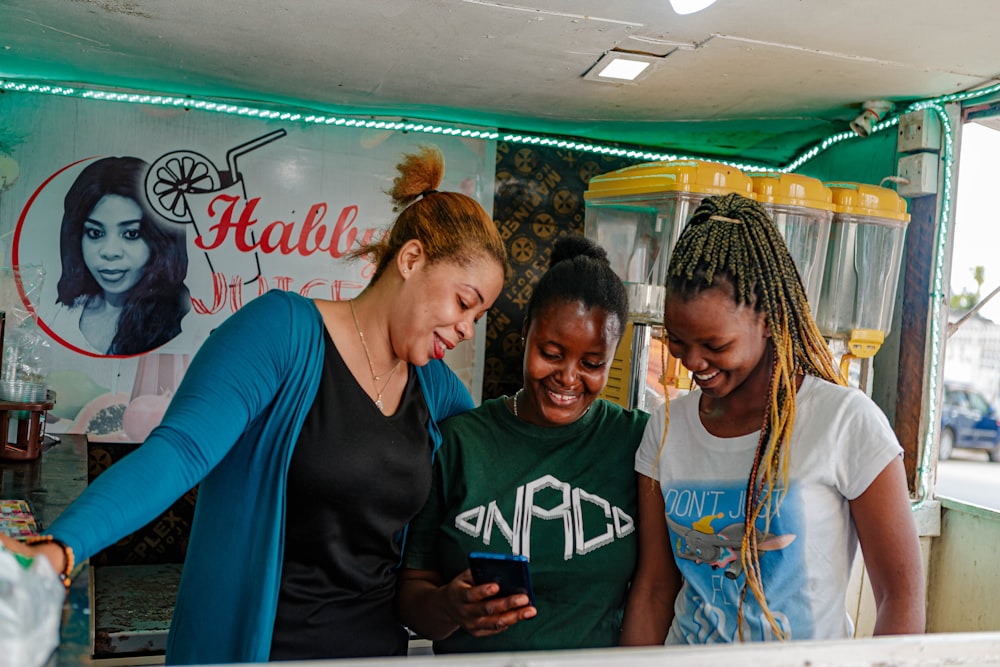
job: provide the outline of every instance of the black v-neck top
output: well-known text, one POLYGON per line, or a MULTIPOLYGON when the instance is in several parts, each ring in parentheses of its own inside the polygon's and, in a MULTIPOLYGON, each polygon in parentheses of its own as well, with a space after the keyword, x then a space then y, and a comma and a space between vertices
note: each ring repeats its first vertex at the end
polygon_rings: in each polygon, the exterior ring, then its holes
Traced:
POLYGON ((406 654, 408 635, 394 616, 395 571, 400 557, 400 535, 406 524, 422 507, 430 490, 432 445, 428 432, 429 411, 416 373, 411 368, 399 407, 395 415, 383 415, 351 374, 328 333, 325 337, 324 369, 318 392, 296 443, 288 472, 284 555, 270 660, 295 660, 406 654))

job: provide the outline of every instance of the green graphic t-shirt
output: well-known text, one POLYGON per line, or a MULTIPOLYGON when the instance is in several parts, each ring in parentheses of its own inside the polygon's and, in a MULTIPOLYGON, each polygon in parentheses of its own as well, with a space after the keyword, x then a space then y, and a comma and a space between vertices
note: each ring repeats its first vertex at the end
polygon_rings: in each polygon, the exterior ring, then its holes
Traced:
POLYGON ((493 637, 475 638, 461 630, 434 645, 436 653, 580 648, 617 646, 623 605, 636 558, 635 524, 637 513, 634 459, 648 416, 645 412, 626 411, 608 401, 596 400, 587 414, 572 425, 547 429, 527 424, 512 415, 501 397, 442 423, 444 441, 435 461, 433 485, 427 504, 411 524, 404 559, 406 568, 439 570, 446 582, 468 567, 467 555, 472 551, 521 554, 529 559, 537 616, 493 637))

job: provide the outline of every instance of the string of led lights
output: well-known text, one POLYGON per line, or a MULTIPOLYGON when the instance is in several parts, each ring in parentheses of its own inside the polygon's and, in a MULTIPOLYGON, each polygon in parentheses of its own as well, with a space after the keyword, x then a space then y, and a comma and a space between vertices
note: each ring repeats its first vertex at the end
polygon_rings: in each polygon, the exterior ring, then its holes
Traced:
MULTIPOLYGON (((41 82, 10 79, 0 79, 0 91, 17 92, 198 110, 251 118, 297 123, 366 129, 386 129, 502 141, 516 144, 540 146, 649 161, 697 160, 705 157, 656 151, 647 148, 623 146, 518 132, 500 132, 494 129, 472 127, 425 121, 395 120, 345 115, 333 115, 307 111, 279 110, 245 104, 237 104, 179 95, 163 95, 82 87, 70 87, 41 82)), ((773 166, 714 159, 712 160, 748 172, 762 172, 777 171, 773 166)))
MULTIPOLYGON (((237 104, 182 95, 163 95, 135 92, 106 90, 84 86, 72 87, 40 82, 0 78, 0 90, 159 106, 200 110, 238 116, 299 123, 368 129, 387 129, 504 141, 517 144, 542 146, 605 155, 655 161, 693 160, 706 159, 702 156, 655 151, 646 148, 630 147, 534 134, 508 132, 425 121, 391 120, 346 115, 342 116, 306 111, 277 110, 248 104, 237 104)), ((749 172, 771 172, 790 173, 838 143, 859 138, 852 130, 833 134, 804 152, 783 168, 716 158, 711 160, 749 172)), ((973 99, 1000 92, 1000 84, 983 89, 951 94, 911 104, 905 112, 973 99)), ((899 115, 893 115, 872 127, 873 134, 894 127, 899 123, 899 115)))
MULTIPOLYGON (((933 110, 940 121, 942 132, 942 144, 941 167, 943 172, 941 205, 937 223, 932 271, 932 283, 929 291, 930 325, 930 369, 928 381, 928 395, 938 397, 942 371, 940 356, 942 344, 942 309, 946 296, 944 285, 944 268, 947 258, 947 243, 951 212, 954 138, 951 120, 943 104, 936 101, 913 104, 907 111, 917 111, 925 108, 933 110)), ((931 458, 935 450, 935 430, 933 426, 938 422, 938 400, 927 401, 927 424, 932 426, 926 429, 917 474, 915 508, 925 503, 930 497, 929 479, 932 469, 931 458)))

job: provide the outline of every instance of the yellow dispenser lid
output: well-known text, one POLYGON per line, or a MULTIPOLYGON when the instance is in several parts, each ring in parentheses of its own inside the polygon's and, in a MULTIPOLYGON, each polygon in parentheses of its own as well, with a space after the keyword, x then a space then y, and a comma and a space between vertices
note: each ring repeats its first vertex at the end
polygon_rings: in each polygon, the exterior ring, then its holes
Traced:
POLYGON ((751 198, 753 191, 751 179, 738 168, 718 163, 696 160, 678 160, 646 163, 625 168, 593 177, 584 196, 585 200, 678 192, 706 195, 721 195, 735 192, 751 198))
POLYGON ((753 190, 757 200, 762 204, 795 206, 830 211, 835 211, 832 191, 818 179, 798 174, 774 172, 751 175, 753 190))
POLYGON ((835 213, 840 213, 858 216, 862 216, 906 223, 910 222, 910 216, 907 212, 906 201, 893 190, 868 184, 845 182, 836 182, 825 184, 833 192, 833 201, 835 205, 835 213))

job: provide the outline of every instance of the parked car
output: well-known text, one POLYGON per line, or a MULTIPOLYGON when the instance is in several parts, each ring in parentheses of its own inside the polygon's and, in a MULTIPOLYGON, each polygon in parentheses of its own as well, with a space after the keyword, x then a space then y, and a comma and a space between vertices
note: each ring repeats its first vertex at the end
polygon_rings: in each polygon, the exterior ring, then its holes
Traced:
POLYGON ((986 449, 991 461, 1000 461, 1000 425, 997 412, 987 399, 975 389, 951 383, 945 383, 941 414, 941 428, 939 452, 939 459, 944 460, 950 458, 953 448, 986 449))

